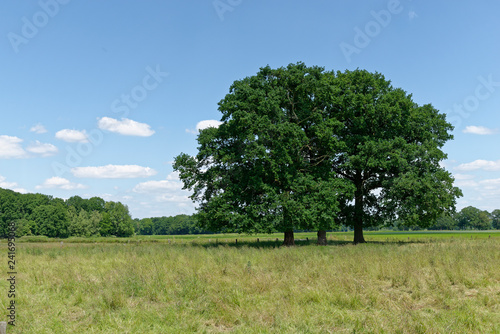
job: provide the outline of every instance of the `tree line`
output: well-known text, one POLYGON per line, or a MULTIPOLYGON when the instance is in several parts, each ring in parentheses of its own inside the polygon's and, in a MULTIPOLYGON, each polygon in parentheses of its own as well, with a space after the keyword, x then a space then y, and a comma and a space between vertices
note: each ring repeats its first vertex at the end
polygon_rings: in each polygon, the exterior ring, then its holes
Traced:
POLYGON ((6 189, 0 188, 0 236, 6 237, 8 233, 8 226, 11 221, 15 223, 17 236, 34 235, 61 238, 72 236, 84 237, 95 236, 107 236, 128 237, 135 233, 133 222, 127 206, 119 202, 106 201, 99 197, 84 199, 78 196, 73 196, 66 200, 42 194, 22 194, 6 189))
POLYGON ((431 230, 479 230, 500 229, 500 209, 494 210, 490 213, 471 206, 469 206, 464 208, 460 211, 452 215, 444 215, 438 218, 434 224, 428 228, 431 230))
MULTIPOLYGON (((455 213, 448 214, 444 214, 436 218, 429 226, 425 227, 426 230, 431 230, 435 231, 440 230, 489 230, 500 229, 500 209, 496 209, 491 212, 485 211, 472 206, 468 206, 455 213)), ((399 221, 397 221, 392 224, 388 224, 384 225, 379 228, 370 229, 371 230, 380 230, 380 228, 397 231, 413 231, 424 230, 420 225, 409 225, 399 221)), ((349 229, 343 226, 341 230, 345 231, 349 229)))
POLYGON ((138 219, 134 219, 134 226, 136 234, 141 235, 176 235, 199 234, 212 234, 213 232, 203 229, 199 226, 198 222, 194 216, 181 214, 183 215, 157 217, 138 219))
MULTIPOLYGON (((500 209, 495 210, 490 213, 471 206, 469 206, 454 214, 440 216, 429 225, 428 230, 481 230, 500 229, 500 209)), ((138 219, 134 219, 134 227, 137 235, 175 235, 198 234, 212 234, 213 232, 200 228, 200 225, 196 218, 196 215, 179 215, 168 217, 158 217, 138 219)), ((391 225, 382 226, 382 228, 396 231, 419 230, 423 229, 419 225, 408 226, 403 223, 396 222, 395 224, 391 225)), ((349 227, 341 225, 329 231, 350 231, 349 227)), ((296 230, 293 232, 312 232, 308 230, 296 230)))

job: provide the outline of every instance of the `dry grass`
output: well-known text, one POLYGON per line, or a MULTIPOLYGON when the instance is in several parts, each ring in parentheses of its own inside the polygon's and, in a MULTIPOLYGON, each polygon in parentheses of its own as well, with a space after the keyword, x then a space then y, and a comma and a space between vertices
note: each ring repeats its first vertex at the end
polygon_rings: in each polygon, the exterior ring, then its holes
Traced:
MULTIPOLYGON (((500 333, 500 243, 494 239, 399 244, 395 243, 317 247, 312 245, 289 248, 266 247, 151 243, 131 244, 23 244, 18 248, 17 327, 8 327, 8 333, 310 333, 500 333)), ((3 279, 0 284, 0 301, 4 311, 7 304, 7 282, 3 279)))

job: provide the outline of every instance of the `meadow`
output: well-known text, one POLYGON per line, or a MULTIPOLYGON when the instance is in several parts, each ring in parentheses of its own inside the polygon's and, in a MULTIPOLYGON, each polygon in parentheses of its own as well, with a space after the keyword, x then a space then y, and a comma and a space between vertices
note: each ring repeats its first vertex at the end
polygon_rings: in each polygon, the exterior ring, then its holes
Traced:
MULTIPOLYGON (((296 233, 298 247, 280 247, 274 238, 282 238, 282 234, 257 236, 225 235, 141 237, 125 238, 63 239, 21 238, 17 244, 16 327, 8 326, 8 333, 331 333, 500 333, 500 232, 410 233, 366 232, 367 244, 351 245, 352 233, 329 233, 329 246, 315 246, 315 233, 296 233)), ((0 285, 0 302, 6 314, 8 282, 2 278, 0 285)))

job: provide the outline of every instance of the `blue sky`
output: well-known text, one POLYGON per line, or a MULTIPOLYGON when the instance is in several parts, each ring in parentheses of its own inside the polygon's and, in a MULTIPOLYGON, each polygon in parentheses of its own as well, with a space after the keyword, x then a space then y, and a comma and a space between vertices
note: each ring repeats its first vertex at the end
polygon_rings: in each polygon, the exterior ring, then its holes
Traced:
POLYGON ((41 0, 37 1, 3 1, 0 5, 0 116, 0 186, 22 192, 38 192, 64 198, 76 195, 84 197, 98 196, 127 204, 134 218, 192 213, 195 207, 172 169, 172 159, 181 152, 196 154, 196 131, 221 119, 217 106, 234 80, 253 75, 263 66, 279 67, 299 61, 335 70, 360 68, 380 72, 397 87, 404 88, 420 104, 430 103, 443 112, 455 126, 455 139, 444 147, 449 159, 443 164, 456 176, 456 185, 462 188, 465 196, 458 201, 458 209, 471 205, 486 210, 500 209, 500 156, 497 144, 500 138, 500 28, 499 1, 472 2, 366 1, 307 1, 282 0, 114 1, 41 0))

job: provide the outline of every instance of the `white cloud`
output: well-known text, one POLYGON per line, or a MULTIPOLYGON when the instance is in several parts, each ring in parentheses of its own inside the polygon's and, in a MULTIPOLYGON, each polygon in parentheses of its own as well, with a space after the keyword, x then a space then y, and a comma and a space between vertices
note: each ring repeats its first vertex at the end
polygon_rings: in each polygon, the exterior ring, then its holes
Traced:
POLYGON ((178 171, 173 171, 175 172, 171 172, 169 175, 168 174, 166 179, 169 180, 180 181, 179 175, 180 177, 180 172, 178 171))
POLYGON ((23 148, 22 148, 21 144, 23 140, 17 137, 4 135, 0 135, 0 159, 19 158, 26 158, 27 154, 23 148))
POLYGON ((409 11, 408 15, 410 20, 412 20, 418 17, 418 14, 414 11, 409 11))
POLYGON ((500 178, 493 179, 483 179, 478 181, 470 179, 456 181, 455 185, 461 188, 464 193, 464 197, 458 201, 457 210, 469 205, 477 207, 483 210, 487 210, 491 211, 495 209, 500 209, 498 205, 500 201, 500 178))
POLYGON ((454 185, 460 188, 470 188, 477 187, 478 183, 472 179, 476 178, 475 177, 474 175, 467 174, 463 174, 457 173, 459 174, 454 174, 453 176, 455 179, 454 185))
POLYGON ((107 117, 102 118, 98 119, 98 127, 103 130, 106 130, 124 135, 133 136, 138 136, 147 137, 152 135, 156 132, 151 129, 150 125, 144 123, 140 123, 126 118, 122 118, 122 121, 107 117))
POLYGON ((498 133, 498 130, 496 129, 491 129, 486 127, 480 126, 468 126, 462 131, 465 133, 475 134, 480 135, 490 135, 498 133))
POLYGON ((58 151, 57 147, 51 144, 47 143, 42 143, 37 140, 37 141, 26 148, 27 151, 32 153, 39 154, 43 157, 47 157, 52 156, 58 153, 58 151))
POLYGON ((160 207, 163 208, 170 208, 180 213, 192 213, 194 210, 194 205, 189 197, 191 192, 182 189, 184 184, 179 179, 179 172, 172 172, 164 180, 143 182, 138 184, 133 188, 133 192, 141 194, 145 198, 149 198, 147 207, 150 207, 151 212, 160 207))
POLYGON ((131 212, 140 217, 169 216, 179 214, 194 214, 196 206, 189 197, 191 192, 182 189, 184 184, 179 180, 179 172, 172 172, 164 179, 139 183, 131 190, 138 195, 134 196, 136 200, 131 203, 131 212))
POLYGON ((453 184, 456 186, 460 188, 470 188, 477 187, 478 185, 478 183, 476 181, 472 180, 458 180, 453 184))
POLYGON ((191 203, 191 199, 186 195, 183 196, 179 195, 166 194, 162 194, 156 198, 157 202, 173 202, 179 205, 184 205, 187 203, 191 203))
POLYGON ((58 131, 55 135, 56 138, 68 142, 79 142, 84 143, 88 142, 87 134, 86 134, 85 130, 81 131, 77 130, 65 129, 58 131))
POLYGON ((44 181, 44 183, 35 187, 37 189, 50 188, 54 188, 66 190, 83 189, 87 188, 88 187, 82 184, 74 183, 73 183, 66 179, 61 177, 53 177, 44 181))
POLYGON ((136 165, 105 165, 107 166, 87 167, 80 167, 72 168, 71 171, 75 177, 84 178, 110 178, 114 179, 119 178, 133 178, 148 177, 158 174, 154 169, 148 167, 144 167, 136 165))
POLYGON ((160 181, 149 181, 140 183, 136 185, 133 189, 134 192, 141 193, 154 193, 166 191, 172 191, 179 190, 179 185, 175 182, 174 182, 167 180, 162 180, 160 181))
POLYGON ((148 181, 137 184, 133 189, 134 192, 141 193, 160 193, 170 191, 178 191, 182 190, 183 185, 180 181, 178 175, 179 177, 179 172, 172 172, 167 176, 165 180, 155 181, 148 181))
POLYGON ((199 131, 207 128, 212 127, 218 128, 222 123, 222 122, 215 120, 205 120, 197 123, 196 128, 199 131))
POLYGON ((461 164, 457 167, 456 166, 456 170, 463 171, 483 170, 488 171, 500 171, 500 160, 495 161, 491 161, 483 160, 479 159, 469 163, 461 164))
POLYGON ((454 180, 469 180, 475 178, 475 176, 474 175, 466 174, 455 174, 452 176, 456 179, 454 180))
POLYGON ((493 190, 498 190, 500 194, 500 178, 496 178, 498 179, 489 179, 483 180, 479 182, 484 188, 484 189, 493 190))
MULTIPOLYGON (((496 199, 495 202, 498 203, 498 199, 500 199, 500 178, 496 178, 498 179, 487 179, 479 181, 476 186, 476 191, 482 196, 480 197, 487 200, 490 199, 496 199)), ((498 206, 497 209, 499 208, 498 206)))
POLYGON ((29 192, 25 189, 20 187, 19 186, 16 182, 6 182, 6 178, 0 175, 0 188, 8 189, 21 193, 26 193, 29 192))
POLYGON ((215 120, 204 120, 199 122, 198 122, 196 126, 196 130, 188 129, 186 129, 186 132, 196 134, 200 131, 207 128, 212 127, 218 128, 222 123, 222 122, 215 120))
POLYGON ((46 128, 40 123, 38 123, 30 128, 30 131, 38 134, 42 134, 47 132, 46 128))

